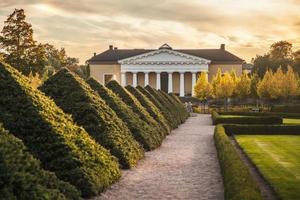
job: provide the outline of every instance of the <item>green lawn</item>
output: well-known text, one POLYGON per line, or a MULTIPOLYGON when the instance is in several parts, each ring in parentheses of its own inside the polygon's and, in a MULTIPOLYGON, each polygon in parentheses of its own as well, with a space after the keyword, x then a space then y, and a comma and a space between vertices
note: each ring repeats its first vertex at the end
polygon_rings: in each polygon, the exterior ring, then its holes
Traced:
POLYGON ((237 135, 236 138, 238 142, 243 149, 260 171, 273 187, 277 193, 280 198, 284 200, 300 200, 300 136, 292 135, 237 135))
POLYGON ((292 119, 284 118, 283 121, 284 124, 300 124, 300 119, 292 119))

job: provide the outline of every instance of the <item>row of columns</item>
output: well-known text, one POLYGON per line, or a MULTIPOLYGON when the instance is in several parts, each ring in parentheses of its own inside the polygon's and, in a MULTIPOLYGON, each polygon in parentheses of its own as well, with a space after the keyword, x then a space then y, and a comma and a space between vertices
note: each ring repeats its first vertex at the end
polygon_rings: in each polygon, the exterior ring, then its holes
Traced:
MULTIPOLYGON (((173 77, 172 73, 174 72, 167 72, 168 74, 168 93, 172 93, 173 91, 173 77)), ((179 72, 180 74, 180 96, 184 96, 184 73, 186 72, 179 72)), ((156 90, 161 89, 161 74, 160 72, 156 72, 156 90)), ((194 91, 193 89, 196 83, 196 73, 198 72, 191 72, 192 74, 192 96, 194 95, 194 91)), ((123 72, 121 74, 121 84, 122 86, 126 86, 126 74, 127 73, 123 72)), ((148 72, 144 72, 144 79, 145 77, 144 84, 145 86, 149 85, 149 74, 148 72)), ((133 76, 133 87, 136 87, 137 85, 137 72, 132 72, 133 76)))

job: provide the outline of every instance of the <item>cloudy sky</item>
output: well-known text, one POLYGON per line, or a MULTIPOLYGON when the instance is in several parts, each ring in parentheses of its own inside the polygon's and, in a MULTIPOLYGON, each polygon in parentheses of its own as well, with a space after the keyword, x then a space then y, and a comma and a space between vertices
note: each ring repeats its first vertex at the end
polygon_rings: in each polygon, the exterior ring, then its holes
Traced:
POLYGON ((16 7, 25 9, 27 19, 33 26, 35 39, 42 42, 47 42, 59 47, 65 47, 69 55, 80 59, 81 64, 91 57, 94 52, 101 53, 111 44, 120 48, 157 48, 166 42, 174 48, 219 48, 220 43, 225 43, 228 50, 249 62, 257 54, 263 54, 274 41, 287 40, 293 43, 295 49, 300 48, 300 0, 183 0, 55 0, 0 0, 0 28, 2 29, 4 20, 16 7))

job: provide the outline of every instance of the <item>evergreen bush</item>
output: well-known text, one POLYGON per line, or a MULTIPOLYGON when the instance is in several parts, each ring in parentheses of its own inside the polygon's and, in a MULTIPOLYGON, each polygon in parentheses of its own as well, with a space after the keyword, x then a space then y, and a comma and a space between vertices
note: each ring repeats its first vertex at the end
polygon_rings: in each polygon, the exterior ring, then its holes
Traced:
POLYGON ((0 123, 0 195, 0 199, 21 199, 35 200, 42 199, 61 199, 59 200, 68 199, 80 199, 80 192, 73 186, 68 183, 62 181, 57 178, 54 173, 43 170, 39 161, 32 156, 27 150, 22 141, 6 131, 0 123))
POLYGON ((170 128, 167 123, 167 121, 158 108, 144 95, 138 90, 135 88, 129 85, 125 87, 130 93, 138 99, 141 104, 156 121, 158 122, 165 132, 165 136, 166 135, 170 133, 170 128))
POLYGON ((136 140, 142 145, 145 150, 149 150, 153 149, 157 147, 157 143, 155 137, 153 137, 155 134, 153 128, 152 128, 144 121, 140 118, 138 114, 133 112, 133 111, 127 104, 122 101, 122 99, 106 87, 102 85, 94 79, 90 77, 87 81, 87 82, 93 90, 95 90, 98 94, 106 103, 106 104, 110 106, 110 108, 114 110, 118 116, 120 118, 124 121, 130 130, 136 140))
POLYGON ((113 80, 108 83, 107 86, 110 89, 122 99, 133 111, 134 112, 138 114, 140 118, 146 122, 153 130, 153 138, 154 136, 156 142, 156 146, 160 146, 162 142, 163 138, 162 135, 163 129, 162 131, 159 125, 151 116, 146 110, 135 97, 124 88, 123 87, 119 85, 117 81, 113 80))
POLYGON ((112 155, 117 157, 122 167, 129 168, 136 165, 137 161, 143 157, 143 149, 139 144, 132 136, 130 131, 123 121, 117 117, 116 113, 99 97, 95 91, 91 89, 87 83, 78 76, 65 68, 61 70, 47 80, 39 89, 52 98, 59 107, 63 109, 66 113, 71 114, 75 122, 80 125, 100 144, 110 151, 112 155))
POLYGON ((32 154, 41 161, 43 168, 50 171, 55 172, 56 176, 62 180, 70 183, 78 188, 84 197, 89 197, 98 194, 120 177, 120 172, 118 163, 114 157, 105 149, 94 141, 83 128, 76 125, 70 116, 65 114, 55 103, 41 92, 31 87, 28 79, 22 75, 11 66, 1 63, 0 68, 0 119, 3 123, 5 128, 21 139, 32 154))

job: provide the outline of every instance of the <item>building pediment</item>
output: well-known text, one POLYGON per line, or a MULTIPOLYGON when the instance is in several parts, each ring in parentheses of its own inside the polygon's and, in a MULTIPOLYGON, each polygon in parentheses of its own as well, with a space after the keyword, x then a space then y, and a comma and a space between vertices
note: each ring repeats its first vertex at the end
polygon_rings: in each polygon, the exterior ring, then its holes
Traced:
POLYGON ((191 55, 179 52, 171 49, 167 49, 163 48, 163 49, 156 50, 131 57, 124 59, 118 61, 119 64, 124 65, 157 65, 157 64, 162 65, 191 65, 208 64, 212 61, 206 59, 191 55))

